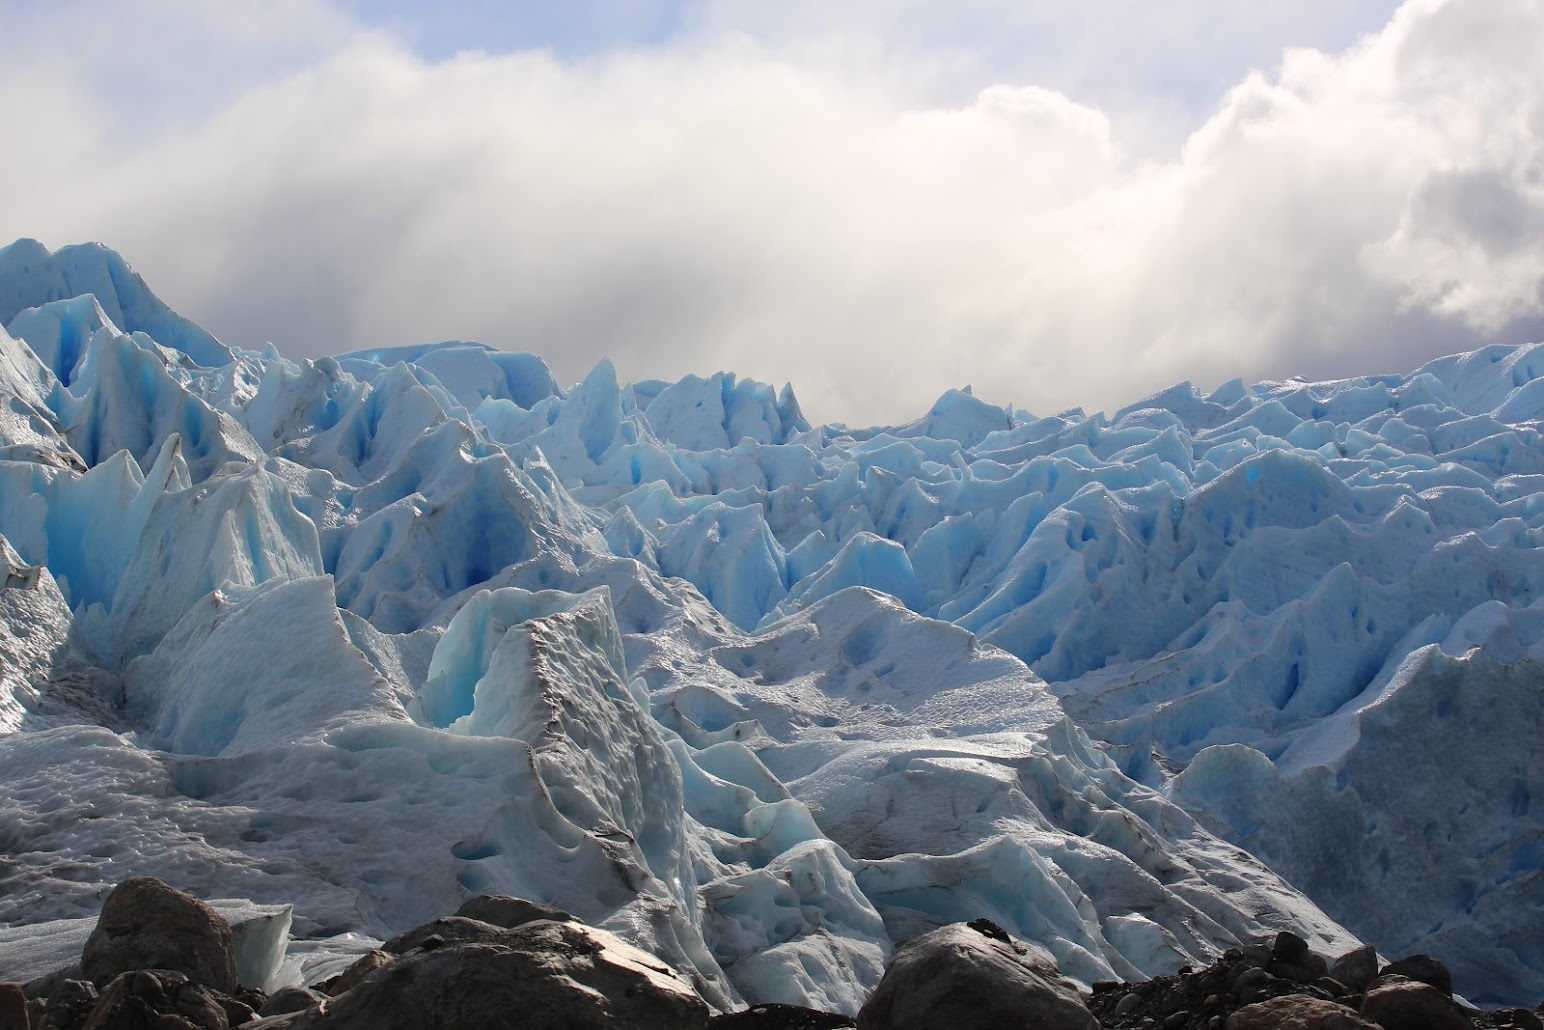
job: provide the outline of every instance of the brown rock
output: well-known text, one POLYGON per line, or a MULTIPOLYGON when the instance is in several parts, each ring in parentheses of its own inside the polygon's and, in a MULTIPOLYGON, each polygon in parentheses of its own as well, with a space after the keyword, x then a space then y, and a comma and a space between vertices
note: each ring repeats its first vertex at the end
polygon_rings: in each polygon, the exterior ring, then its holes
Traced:
POLYGON ((134 970, 116 976, 104 989, 81 1030, 228 1030, 230 1024, 214 993, 176 970, 134 970))
POLYGON ((855 1027, 855 1018, 792 1005, 778 1004, 759 1004, 742 1011, 714 1016, 709 1023, 710 1030, 850 1030, 855 1027))
POLYGON ((1470 1030, 1473 1024, 1450 997, 1431 985, 1392 976, 1381 976, 1366 994, 1361 1005, 1361 1014, 1387 1030, 1470 1030))
POLYGON ((1353 992, 1363 992, 1378 972, 1378 963, 1375 949, 1369 945, 1364 945, 1338 958, 1329 971, 1329 976, 1345 985, 1353 992))
POLYGON ((0 987, 0 1030, 30 1030, 30 1022, 27 1005, 27 999, 21 986, 17 984, 3 983, 0 987))
POLYGON ((86 942, 81 963, 83 975, 100 989, 122 973, 140 969, 164 969, 178 971, 194 982, 228 994, 237 989, 232 933, 228 924, 213 908, 153 877, 133 877, 116 886, 105 902, 97 925, 86 942))
POLYGON ((455 915, 507 929, 511 929, 538 920, 549 920, 561 922, 579 921, 574 916, 556 907, 509 896, 497 895, 485 895, 471 899, 461 906, 455 915))
POLYGON ((99 995, 94 985, 87 981, 64 979, 55 984, 46 997, 46 1012, 50 1023, 60 1030, 77 1030, 84 1023, 97 1003, 99 995))
POLYGON ((1339 1004, 1303 995, 1287 995, 1247 1006, 1234 1012, 1226 1022, 1227 1030, 1378 1030, 1378 1025, 1339 1004))
POLYGON ((1431 986, 1451 997, 1452 989, 1451 975, 1443 963, 1427 955, 1417 954, 1393 962, 1383 968, 1379 975, 1399 975, 1431 986))
POLYGON ((327 995, 307 987, 291 985, 279 988, 265 1002, 258 1014, 264 1017, 302 1011, 320 1006, 328 1000, 327 995))
POLYGON ((446 944, 498 943, 508 931, 502 927, 476 919, 460 916, 451 916, 439 918, 408 931, 384 943, 381 950, 394 955, 401 955, 420 948, 442 946, 446 944))
POLYGON ((373 949, 363 955, 341 974, 318 987, 330 996, 336 997, 349 990, 372 973, 394 961, 398 956, 377 949, 373 949))
POLYGON ((379 1027, 394 1030, 596 1030, 707 1030, 709 1009, 684 978, 655 957, 629 945, 609 932, 570 922, 537 921, 507 932, 500 944, 450 944, 401 956, 324 1007, 259 1023, 260 1028, 285 1026, 298 1030, 350 1030, 379 1027))
POLYGON ((993 926, 994 934, 980 928, 980 920, 970 924, 953 924, 930 932, 903 945, 896 953, 876 991, 860 1011, 857 1022, 860 1030, 986 1030, 1009 1026, 1033 1026, 1042 1030, 1099 1030, 1099 1024, 1084 1005, 1078 992, 1061 974, 1050 954, 1014 939, 993 926))
POLYGON ((1288 962, 1300 962, 1310 954, 1309 946, 1303 938, 1289 931, 1280 931, 1276 937, 1273 945, 1272 956, 1273 960, 1288 962))

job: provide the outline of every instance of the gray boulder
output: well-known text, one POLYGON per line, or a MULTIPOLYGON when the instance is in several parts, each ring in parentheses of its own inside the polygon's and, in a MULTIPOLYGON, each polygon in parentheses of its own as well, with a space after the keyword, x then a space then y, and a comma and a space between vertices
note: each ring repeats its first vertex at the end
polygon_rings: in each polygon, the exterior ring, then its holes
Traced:
POLYGON ((1099 1025, 1074 986, 1063 977, 1049 953, 1014 938, 986 919, 940 927, 909 942, 898 949, 877 989, 860 1011, 857 1022, 860 1030, 988 1030, 1008 1026, 1033 1026, 1042 1030, 1099 1030, 1099 1025))
POLYGON ((376 971, 322 1009, 262 1021, 259 1026, 300 1030, 351 1030, 365 1026, 382 1030, 437 1030, 444 1027, 475 1030, 706 1030, 710 1011, 686 979, 659 960, 606 931, 576 923, 541 920, 502 932, 497 943, 449 943, 408 953, 376 971))
POLYGON ((86 941, 81 960, 82 974, 101 989, 123 972, 152 968, 178 971, 194 982, 228 994, 236 991, 237 981, 232 932, 225 919, 207 904, 152 877, 142 876, 126 879, 114 889, 103 906, 97 925, 86 941))

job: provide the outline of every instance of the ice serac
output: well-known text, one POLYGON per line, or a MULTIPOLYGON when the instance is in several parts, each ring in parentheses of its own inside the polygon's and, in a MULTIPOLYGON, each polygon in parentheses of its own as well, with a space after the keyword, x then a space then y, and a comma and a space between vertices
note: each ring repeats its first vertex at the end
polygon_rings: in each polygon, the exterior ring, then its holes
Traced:
MULTIPOLYGON (((722 972, 703 941, 698 923, 695 874, 690 860, 680 770, 646 705, 628 686, 622 640, 604 587, 578 596, 555 591, 535 593, 510 588, 477 594, 453 617, 435 652, 416 708, 424 722, 469 737, 497 737, 523 741, 531 750, 531 765, 557 815, 605 854, 611 869, 597 878, 577 883, 556 900, 577 914, 648 939, 658 954, 693 971, 699 989, 718 1005, 731 1001, 722 972)), ((490 825, 488 834, 460 845, 468 867, 458 876, 463 885, 478 892, 517 878, 530 857, 523 842, 490 825)))
POLYGON ((164 751, 185 755, 226 756, 276 747, 334 727, 359 710, 394 711, 389 687, 363 658, 338 645, 330 649, 353 660, 335 660, 319 668, 316 649, 303 644, 321 632, 334 644, 343 635, 330 579, 321 577, 226 586, 203 595, 171 628, 152 653, 132 660, 124 673, 125 714, 146 743, 164 751), (257 677, 248 671, 254 656, 262 654, 264 669, 257 677), (312 683, 325 673, 327 690, 312 689, 312 683), (274 640, 291 642, 280 652, 271 647, 274 640))
POLYGON ((1284 928, 1333 953, 1363 937, 1388 954, 1425 950, 1446 961, 1471 999, 1531 1004, 1544 994, 1544 956, 1529 918, 1543 899, 1537 747, 1544 525, 1544 346, 1486 348, 1395 376, 1164 388, 1114 413, 1032 415, 950 389, 919 420, 892 427, 809 426, 792 393, 726 373, 624 383, 608 361, 564 391, 540 359, 458 342, 372 350, 307 362, 224 348, 162 306, 111 251, 17 242, 0 254, 0 656, 0 838, 7 842, 0 920, 13 926, 90 915, 109 881, 148 871, 201 894, 294 904, 294 940, 284 969, 327 966, 489 890, 556 903, 665 957, 721 1008, 748 999, 856 1012, 897 944, 939 925, 984 916, 1043 946, 1077 979, 1157 975, 1284 928))
POLYGON ((94 608, 85 613, 90 625, 104 627, 94 645, 105 667, 115 668, 152 649, 193 604, 225 586, 255 586, 268 581, 319 577, 324 571, 315 526, 295 509, 284 481, 259 468, 248 466, 193 485, 166 479, 161 492, 153 493, 135 547, 114 590, 109 608, 94 608))
POLYGON ((399 362, 409 362, 435 376, 467 410, 475 410, 482 401, 490 398, 508 400, 528 410, 547 397, 562 397, 562 391, 545 362, 535 354, 502 352, 483 344, 460 341, 448 341, 444 343, 383 348, 338 354, 335 359, 345 369, 363 381, 372 381, 384 370, 399 362))
POLYGON ((84 468, 84 463, 65 439, 65 426, 51 405, 59 385, 48 366, 25 345, 0 328, 0 460, 41 463, 64 468, 84 468))

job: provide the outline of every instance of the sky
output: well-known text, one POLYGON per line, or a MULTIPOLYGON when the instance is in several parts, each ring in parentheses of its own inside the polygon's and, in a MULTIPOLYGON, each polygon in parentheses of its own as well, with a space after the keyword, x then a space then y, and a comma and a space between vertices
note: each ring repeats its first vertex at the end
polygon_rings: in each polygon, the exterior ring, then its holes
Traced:
POLYGON ((910 421, 952 386, 1034 414, 1118 408, 1185 378, 1206 391, 1229 379, 1324 378, 1403 371, 1453 351, 1544 337, 1544 0, 1304 0, 1294 3, 1121 0, 569 0, 565 3, 371 0, 2 0, 0 30, 9 54, 0 68, 0 237, 35 237, 51 247, 97 239, 122 252, 165 301, 234 346, 275 345, 290 358, 448 338, 541 354, 566 384, 609 357, 624 380, 728 372, 794 387, 811 419, 859 424, 910 421))

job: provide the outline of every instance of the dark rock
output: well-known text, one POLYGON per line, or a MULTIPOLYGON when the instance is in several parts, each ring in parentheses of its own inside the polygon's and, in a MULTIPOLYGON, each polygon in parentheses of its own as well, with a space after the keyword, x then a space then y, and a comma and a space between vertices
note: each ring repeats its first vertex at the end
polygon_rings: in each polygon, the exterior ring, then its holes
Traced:
POLYGON ((709 1009, 685 979, 661 961, 607 932, 577 923, 542 920, 504 931, 499 943, 447 944, 431 951, 412 951, 378 970, 322 1008, 276 1018, 260 1027, 289 1027, 295 1030, 351 1030, 377 1027, 395 1030, 517 1030, 707 1030, 709 1009))
POLYGON ((1396 975, 1381 976, 1367 992, 1360 1008, 1361 1014, 1387 1030, 1470 1030, 1472 1023, 1451 998, 1434 986, 1396 975))
POLYGON ((991 920, 984 918, 979 918, 967 922, 966 926, 980 934, 994 940, 1011 945, 1014 941, 1005 929, 991 920))
POLYGON ((576 917, 556 907, 514 897, 498 895, 485 895, 471 899, 461 906, 455 915, 507 929, 512 929, 533 921, 546 920, 561 922, 577 922, 576 917))
POLYGON ((952 924, 924 934, 902 946, 896 953, 878 987, 858 1015, 859 1030, 904 1030, 946 1027, 953 1030, 1029 1025, 1048 1030, 1098 1030, 1098 1024, 1071 983, 1063 978, 1051 957, 1040 949, 1009 938, 1006 942, 965 924, 952 924))
POLYGON ((1320 956, 1310 953, 1299 961, 1291 962, 1273 959, 1267 968, 1268 972, 1281 979, 1300 984, 1309 984, 1328 976, 1328 965, 1320 956))
POLYGON ((854 1017, 820 1011, 792 1005, 776 1004, 759 1004, 742 1011, 714 1016, 708 1023, 710 1030, 850 1030, 856 1026, 854 1017))
POLYGON ((437 919, 408 931, 384 943, 381 950, 394 955, 401 955, 420 948, 430 949, 449 943, 461 944, 472 943, 499 943, 508 930, 500 926, 461 916, 452 916, 437 919), (432 938, 439 938, 438 944, 430 942, 432 938))
POLYGON ((0 983, 0 1030, 29 1030, 30 1023, 26 996, 20 984, 0 983))
POLYGON ((1451 997, 1452 991, 1451 975, 1443 963, 1427 955, 1419 954, 1395 961, 1381 969, 1379 975, 1395 974, 1429 985, 1451 997))
POLYGON ((1377 1024, 1336 1003, 1299 994, 1279 997, 1243 1007, 1234 1012, 1226 1021, 1227 1030, 1379 1030, 1377 1024))
POLYGON ((1345 985, 1353 992, 1360 992, 1365 990, 1367 986, 1378 973, 1378 963, 1375 949, 1370 945, 1365 945, 1347 953, 1336 960, 1329 971, 1329 976, 1345 985))
POLYGON ((232 1027, 241 1025, 256 1018, 257 1014, 256 1010, 247 1003, 236 998, 221 994, 214 994, 215 1001, 224 1012, 228 1023, 232 1027))
POLYGON ((269 1016, 301 1011, 319 1006, 328 1000, 328 996, 318 991, 302 986, 286 986, 280 988, 270 995, 258 1012, 259 1016, 269 1016))
POLYGON ((232 933, 228 924, 213 908, 153 877, 131 877, 117 886, 105 902, 97 925, 86 942, 81 961, 82 974, 100 989, 126 971, 151 968, 175 970, 194 982, 228 994, 237 989, 232 933))
POLYGON ((335 998, 349 990, 372 973, 394 961, 397 956, 378 949, 373 949, 363 955, 340 975, 317 985, 317 989, 335 998))
POLYGON ((23 986, 24 992, 29 999, 46 999, 63 983, 70 980, 81 981, 83 976, 78 961, 69 966, 44 975, 27 982, 23 986))
POLYGON ((1171 1014, 1163 1021, 1162 1026, 1165 1030, 1178 1030, 1189 1025, 1193 1017, 1189 1011, 1181 1010, 1171 1014))
POLYGON ((1277 977, 1258 967, 1245 967, 1233 982, 1233 988, 1242 1003, 1247 1005, 1262 1001, 1280 993, 1283 985, 1277 977))
MULTIPOLYGON (((258 988, 251 988, 243 987, 230 996, 232 999, 241 1003, 251 1010, 254 1016, 267 1003, 268 997, 267 993, 258 988)), ((232 1025, 237 1025, 234 1021, 232 1025)))
POLYGON ((1133 991, 1125 994, 1115 1006, 1114 1013, 1117 1017, 1122 1017, 1136 1010, 1141 1006, 1142 998, 1139 993, 1133 991))
POLYGON ((63 980, 56 984, 46 998, 47 1020, 58 1030, 79 1030, 89 1016, 100 996, 94 985, 87 981, 75 980, 63 980))
POLYGON ((1269 962, 1265 966, 1271 974, 1294 983, 1307 984, 1329 974, 1328 965, 1323 958, 1311 952, 1305 940, 1299 936, 1288 931, 1282 931, 1276 936, 1269 962))
POLYGON ((1303 938, 1289 931, 1281 931, 1276 936, 1272 951, 1272 960, 1295 963, 1301 963, 1310 953, 1309 946, 1303 938))
POLYGON ((1354 993, 1347 985, 1329 976, 1325 976, 1314 981, 1313 986, 1325 992, 1333 998, 1338 1000, 1354 993))
POLYGON ((1272 945, 1258 944, 1244 946, 1240 949, 1241 962, 1246 965, 1264 968, 1268 965, 1274 953, 1272 945))
POLYGON ((230 1023, 215 994, 206 987, 192 981, 178 970, 142 970, 127 971, 114 978, 103 990, 94 1008, 83 1025, 82 1030, 169 1030, 185 1026, 203 1030, 228 1030, 230 1023))
POLYGON ((1510 1030, 1544 1030, 1544 1022, 1539 1015, 1524 1008, 1506 1008, 1477 1013, 1477 1018, 1471 1017, 1477 1026, 1484 1027, 1488 1030, 1506 1028, 1510 1030))

